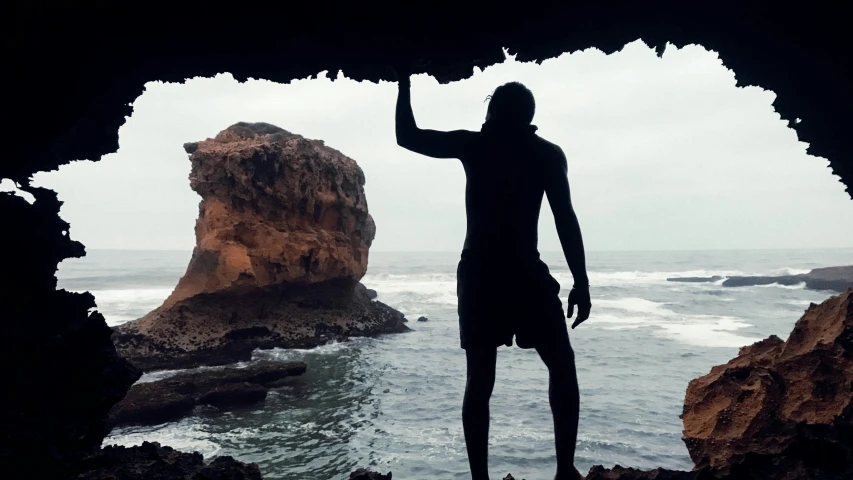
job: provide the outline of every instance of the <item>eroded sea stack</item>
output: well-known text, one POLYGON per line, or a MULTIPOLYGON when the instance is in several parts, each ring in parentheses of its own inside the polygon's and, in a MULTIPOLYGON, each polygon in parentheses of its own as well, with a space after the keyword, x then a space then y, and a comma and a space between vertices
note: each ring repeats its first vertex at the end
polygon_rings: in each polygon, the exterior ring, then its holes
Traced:
POLYGON ((367 270, 369 247, 375 235, 375 225, 368 211, 364 189, 365 177, 356 162, 318 140, 310 140, 267 123, 239 123, 221 131, 215 138, 184 145, 192 163, 190 186, 202 196, 195 230, 197 243, 186 272, 163 305, 139 319, 117 327, 114 340, 119 353, 143 370, 222 364, 248 359, 255 348, 316 346, 332 339, 406 331, 403 314, 371 298, 359 281, 367 270))

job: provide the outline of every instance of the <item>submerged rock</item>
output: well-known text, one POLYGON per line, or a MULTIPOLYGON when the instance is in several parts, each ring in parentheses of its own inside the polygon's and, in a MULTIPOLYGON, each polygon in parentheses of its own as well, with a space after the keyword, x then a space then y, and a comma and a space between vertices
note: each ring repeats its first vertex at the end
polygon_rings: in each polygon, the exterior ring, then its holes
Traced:
POLYGON ((247 359, 254 348, 313 346, 350 336, 407 331, 403 314, 380 302, 371 300, 370 293, 358 282, 366 272, 369 247, 375 235, 375 225, 367 209, 364 174, 355 161, 315 140, 309 140, 266 123, 238 123, 219 133, 216 138, 184 145, 192 164, 190 186, 202 196, 195 230, 197 243, 186 272, 163 305, 139 319, 115 328, 114 341, 121 355, 143 370, 230 363, 247 359))
POLYGON ((707 375, 691 381, 687 389, 682 417, 685 443, 697 468, 710 467, 741 478, 830 478, 853 474, 853 289, 817 305, 811 306, 797 323, 786 342, 773 336, 740 350, 739 355, 724 365, 716 366, 707 375), (794 477, 785 473, 800 472, 794 477))
POLYGON ((427 322, 428 320, 428 318, 424 316, 422 316, 417 319, 418 322, 427 322))
POLYGON ((122 401, 116 404, 110 412, 107 425, 110 429, 117 425, 130 423, 145 424, 155 424, 178 419, 190 413, 196 405, 207 404, 222 408, 248 404, 263 400, 269 389, 277 386, 282 379, 303 374, 306 370, 306 365, 302 362, 263 362, 244 368, 231 368, 181 373, 163 380, 135 384, 122 401))
POLYGON ((208 464, 204 462, 202 455, 196 452, 186 453, 155 443, 144 442, 142 445, 133 447, 107 446, 83 462, 75 478, 79 480, 258 480, 262 478, 258 466, 253 463, 248 464, 236 461, 230 456, 218 457, 208 464))

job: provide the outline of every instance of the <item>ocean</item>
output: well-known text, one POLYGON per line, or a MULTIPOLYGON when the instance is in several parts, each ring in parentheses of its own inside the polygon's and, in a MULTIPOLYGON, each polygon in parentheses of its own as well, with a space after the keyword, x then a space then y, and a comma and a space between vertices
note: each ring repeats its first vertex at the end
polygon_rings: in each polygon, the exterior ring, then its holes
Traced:
MULTIPOLYGON (((242 461, 258 463, 265 479, 339 480, 358 467, 369 467, 400 479, 465 479, 469 475, 460 416, 465 376, 464 351, 459 348, 455 290, 456 253, 371 253, 365 285, 378 291, 380 300, 406 313, 412 333, 355 339, 313 349, 256 351, 253 359, 305 360, 309 371, 295 382, 271 392, 264 403, 225 412, 208 407, 198 408, 191 417, 163 425, 118 427, 103 444, 134 445, 147 440, 210 456, 228 454, 242 461), (428 322, 414 321, 424 315, 428 322)), ((853 264, 853 249, 807 250, 588 252, 587 258, 593 304, 591 319, 570 333, 576 356, 581 395, 581 419, 576 464, 583 473, 595 464, 653 468, 692 469, 679 418, 687 383, 736 355, 739 348, 773 334, 785 338, 810 302, 820 303, 834 293, 806 290, 801 286, 722 287, 719 283, 667 283, 666 277, 803 273, 815 267, 853 264)), ((547 396, 547 372, 534 350, 501 347, 498 354, 497 379, 491 406, 490 471, 497 479, 510 472, 517 478, 553 478, 555 463, 552 423, 547 396)), ((86 258, 65 260, 58 269, 59 287, 75 291, 91 291, 110 326, 140 317, 161 304, 185 270, 191 251, 91 250, 86 258)), ((573 280, 561 253, 544 252, 541 256, 562 286, 563 305, 573 280)), ((164 378, 174 372, 144 374, 140 382, 164 378)))

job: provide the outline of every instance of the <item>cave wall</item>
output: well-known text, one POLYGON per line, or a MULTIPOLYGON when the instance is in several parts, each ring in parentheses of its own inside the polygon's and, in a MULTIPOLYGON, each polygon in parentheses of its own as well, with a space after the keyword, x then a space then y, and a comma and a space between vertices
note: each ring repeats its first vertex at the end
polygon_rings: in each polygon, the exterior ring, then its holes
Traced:
POLYGON ((611 54, 638 37, 662 52, 668 42, 680 47, 695 42, 718 52, 724 64, 735 71, 739 86, 756 85, 776 92, 775 109, 792 124, 811 155, 826 157, 853 197, 852 141, 853 97, 850 86, 850 14, 841 2, 813 2, 790 6, 773 2, 614 2, 516 1, 500 3, 438 1, 429 2, 343 1, 228 3, 171 3, 167 9, 150 3, 52 4, 33 2, 15 4, 5 58, 7 92, 6 116, 12 119, 10 149, 0 162, 0 179, 11 178, 37 197, 33 205, 11 194, 0 194, 0 222, 5 230, 0 245, 7 258, 0 348, 8 395, 3 410, 2 460, 38 456, 44 466, 65 465, 96 447, 103 437, 103 420, 111 404, 120 398, 138 374, 115 354, 106 325, 90 295, 55 291, 55 267, 62 259, 85 254, 58 215, 60 203, 52 191, 27 188, 31 175, 78 159, 96 160, 118 148, 118 131, 148 81, 182 82, 186 78, 229 72, 237 79, 258 78, 284 83, 326 71, 358 80, 391 80, 388 63, 406 62, 446 83, 471 76, 474 66, 483 67, 504 61, 503 46, 520 61, 541 61, 568 52, 594 47, 611 54))

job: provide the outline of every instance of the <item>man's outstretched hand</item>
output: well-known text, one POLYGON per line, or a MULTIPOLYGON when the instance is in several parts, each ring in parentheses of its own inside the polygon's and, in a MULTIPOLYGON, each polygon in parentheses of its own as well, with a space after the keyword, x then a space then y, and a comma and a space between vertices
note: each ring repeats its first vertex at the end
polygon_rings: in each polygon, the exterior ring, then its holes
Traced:
POLYGON ((567 318, 573 317, 575 305, 578 309, 577 316, 571 327, 573 329, 589 318, 591 307, 590 295, 588 286, 584 287, 573 287, 568 298, 568 307, 567 318))
POLYGON ((389 68, 395 80, 400 84, 405 86, 410 84, 411 69, 407 66, 402 64, 398 64, 392 65, 389 68))

